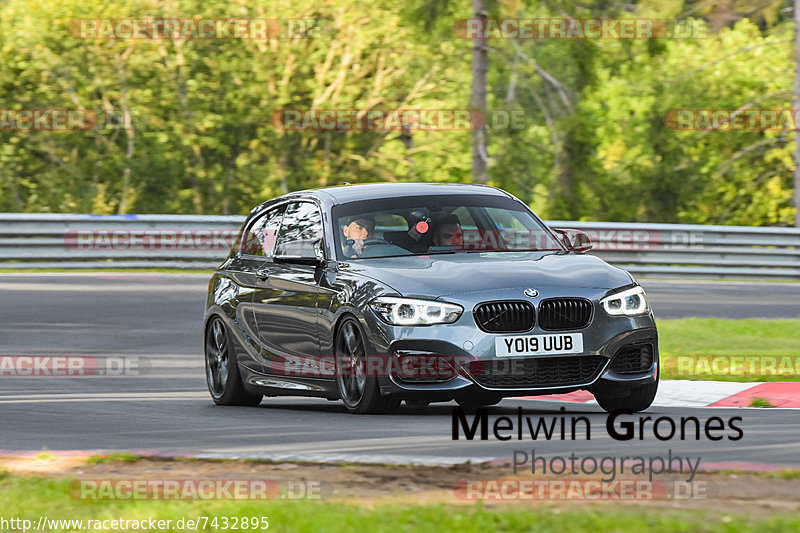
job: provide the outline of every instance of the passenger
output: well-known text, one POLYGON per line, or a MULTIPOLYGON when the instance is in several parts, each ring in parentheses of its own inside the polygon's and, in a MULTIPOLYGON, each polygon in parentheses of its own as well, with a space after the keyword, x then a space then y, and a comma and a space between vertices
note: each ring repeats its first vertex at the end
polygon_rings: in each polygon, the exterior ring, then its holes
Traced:
POLYGON ((463 248, 463 233, 458 216, 454 214, 449 214, 436 222, 433 237, 433 242, 434 246, 449 246, 455 248, 463 248))
POLYGON ((345 256, 349 258, 359 257, 363 253, 364 247, 364 241, 373 237, 375 225, 374 219, 368 216, 357 216, 346 219, 345 224, 342 228, 342 232, 344 236, 344 240, 342 244, 342 249, 345 256), (348 244, 349 240, 353 242, 348 244))

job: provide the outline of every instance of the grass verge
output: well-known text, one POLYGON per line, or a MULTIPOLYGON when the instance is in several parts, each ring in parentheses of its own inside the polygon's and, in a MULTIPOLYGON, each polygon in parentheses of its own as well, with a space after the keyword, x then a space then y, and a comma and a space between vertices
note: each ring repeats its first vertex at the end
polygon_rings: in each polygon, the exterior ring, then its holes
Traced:
POLYGON ((800 381, 800 319, 746 319, 742 320, 699 318, 658 320, 660 354, 662 358, 661 377, 665 379, 687 379, 729 381, 800 381))
MULTIPOLYGON (((267 517, 269 531, 314 532, 336 532, 457 531, 461 533, 492 531, 515 532, 558 532, 562 531, 598 533, 628 531, 672 532, 779 532, 800 530, 800 515, 776 514, 766 517, 743 516, 692 509, 658 509, 615 504, 584 505, 569 507, 546 505, 530 502, 513 505, 474 504, 470 505, 377 505, 371 508, 360 505, 308 500, 236 501, 83 501, 69 496, 68 481, 29 475, 0 474, 0 499, 3 503, 3 517, 29 520, 37 525, 41 516, 51 520, 84 520, 82 525, 48 523, 45 529, 52 531, 94 530, 86 520, 171 520, 171 526, 162 530, 181 531, 195 528, 176 527, 179 520, 207 518, 206 525, 217 519, 217 527, 206 526, 205 531, 222 530, 223 516, 230 525, 234 518, 267 517)), ((109 523, 101 531, 123 531, 109 523)), ((248 530, 265 530, 260 527, 248 530)))

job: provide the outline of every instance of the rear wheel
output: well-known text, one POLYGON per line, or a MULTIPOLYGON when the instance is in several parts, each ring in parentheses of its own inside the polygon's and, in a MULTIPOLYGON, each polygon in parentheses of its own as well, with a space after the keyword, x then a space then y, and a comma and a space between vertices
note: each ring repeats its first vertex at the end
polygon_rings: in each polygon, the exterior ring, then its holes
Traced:
POLYGON ((340 324, 335 339, 335 352, 337 365, 336 372, 337 387, 341 398, 348 411, 358 414, 395 412, 402 400, 389 397, 382 396, 379 389, 377 376, 367 376, 367 343, 355 318, 347 317, 340 324))
POLYGON ((232 405, 255 406, 261 402, 263 396, 250 394, 245 391, 242 383, 235 355, 230 342, 228 330, 221 318, 216 317, 211 320, 206 330, 205 347, 205 365, 208 388, 214 402, 219 405, 232 405))
POLYGON ((612 395, 607 392, 599 391, 593 394, 599 405, 607 412, 612 412, 621 409, 629 409, 635 412, 643 411, 650 407, 654 400, 657 392, 660 373, 660 366, 657 372, 655 381, 632 389, 628 395, 622 396, 616 396, 612 395))

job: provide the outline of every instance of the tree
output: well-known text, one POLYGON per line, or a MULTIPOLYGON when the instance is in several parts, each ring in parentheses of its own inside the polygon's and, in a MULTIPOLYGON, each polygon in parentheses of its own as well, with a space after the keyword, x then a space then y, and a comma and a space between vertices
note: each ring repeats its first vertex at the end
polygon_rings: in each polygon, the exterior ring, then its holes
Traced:
MULTIPOLYGON (((794 101, 794 110, 800 109, 800 0, 794 0, 795 43, 795 52, 794 56, 795 62, 794 101)), ((795 227, 800 228, 800 130, 795 130, 795 146, 794 193, 795 219, 795 227)))

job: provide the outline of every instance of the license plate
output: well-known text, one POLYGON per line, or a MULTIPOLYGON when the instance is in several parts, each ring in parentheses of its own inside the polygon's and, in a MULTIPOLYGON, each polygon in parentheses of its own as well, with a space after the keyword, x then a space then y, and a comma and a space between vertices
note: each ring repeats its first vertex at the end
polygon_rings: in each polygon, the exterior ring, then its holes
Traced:
POLYGON ((495 339, 496 357, 507 357, 533 355, 583 353, 583 340, 581 332, 573 334, 560 334, 517 336, 499 337, 495 339))

